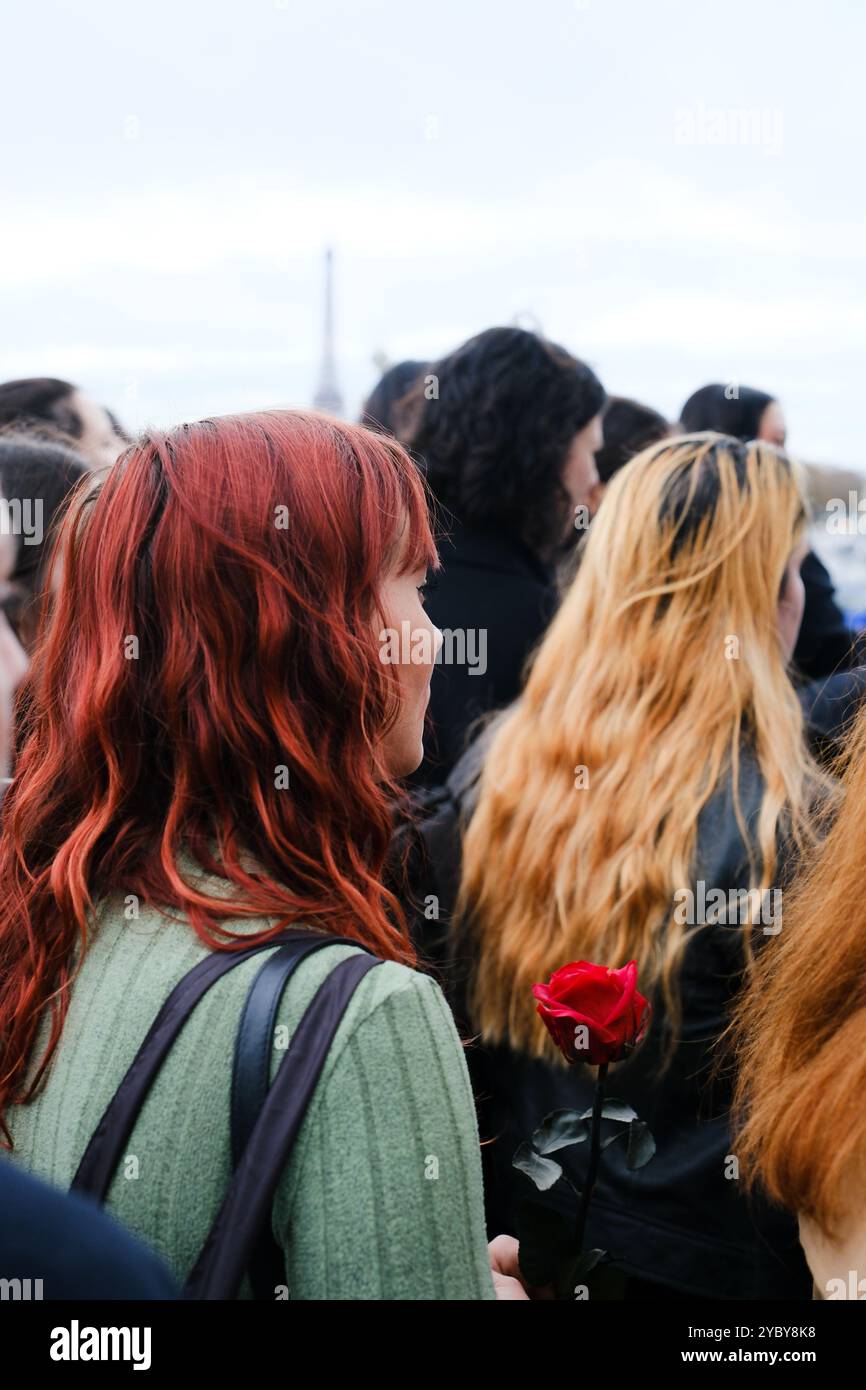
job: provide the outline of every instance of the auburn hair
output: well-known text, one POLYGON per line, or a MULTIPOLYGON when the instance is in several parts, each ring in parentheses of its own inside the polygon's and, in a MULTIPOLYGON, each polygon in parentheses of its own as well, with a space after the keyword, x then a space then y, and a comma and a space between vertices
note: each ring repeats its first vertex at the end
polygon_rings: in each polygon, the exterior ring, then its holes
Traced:
POLYGON ((846 1217, 843 1194, 854 1180, 866 1189, 866 924, 862 888, 866 843, 866 712, 862 710, 853 729, 842 772, 843 800, 831 830, 785 902, 784 930, 762 950, 749 986, 740 999, 730 1032, 738 1068, 734 1104, 737 1131, 733 1146, 745 1185, 759 1184, 780 1204, 815 1221, 827 1238, 835 1240, 846 1217))
MULTIPOLYGON (((455 915, 458 933, 471 941, 470 1020, 484 1038, 557 1063, 560 1055, 537 1017, 531 987, 565 962, 583 958, 619 968, 636 959, 642 992, 662 995, 674 1037, 680 1013, 677 979, 688 934, 674 912, 674 894, 693 882, 697 818, 722 780, 730 775, 739 830, 750 854, 752 886, 763 888, 773 883, 780 829, 801 848, 813 835, 808 809, 818 784, 828 785, 806 749, 801 708, 788 674, 778 631, 778 605, 786 568, 805 521, 803 494, 789 460, 774 448, 709 433, 657 442, 614 475, 585 541, 579 570, 534 658, 523 696, 495 724, 463 842, 462 876, 455 915), (739 798, 739 757, 747 740, 763 776, 762 802, 755 826, 747 829, 739 798)), ((749 927, 744 927, 744 950, 751 956, 749 927)))
POLYGON ((186 916, 200 940, 216 950, 233 950, 268 938, 298 919, 355 939, 383 958, 415 963, 400 905, 379 879, 390 836, 393 787, 374 751, 399 709, 398 674, 379 658, 380 583, 392 567, 403 573, 438 562, 430 530, 425 485, 407 453, 393 440, 317 414, 275 411, 214 419, 147 435, 122 455, 99 489, 73 506, 62 531, 63 570, 52 617, 42 636, 22 700, 22 735, 15 779, 5 798, 0 846, 0 1113, 33 1097, 60 1037, 77 963, 100 902, 118 893, 186 916), (210 897, 185 878, 177 861, 184 855, 232 884, 231 897, 210 897), (50 1039, 28 1083, 30 1052, 46 1005, 51 1009, 50 1039), (275 920, 254 937, 231 931, 227 919, 262 916, 275 920))

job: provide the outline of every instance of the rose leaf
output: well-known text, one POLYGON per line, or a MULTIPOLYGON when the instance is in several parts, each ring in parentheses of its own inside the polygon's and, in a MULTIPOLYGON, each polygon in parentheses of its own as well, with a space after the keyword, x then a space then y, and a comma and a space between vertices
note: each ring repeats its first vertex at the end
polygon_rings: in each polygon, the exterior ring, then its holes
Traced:
POLYGON ((526 1140, 517 1150, 512 1160, 513 1166, 527 1175, 533 1182, 539 1191, 547 1191, 557 1182, 564 1172, 559 1164, 536 1153, 531 1144, 526 1140))
MULTIPOLYGON (((627 1122, 637 1119, 637 1112, 624 1101, 613 1098, 609 1098, 603 1102, 602 1113, 602 1118, 618 1121, 627 1122)), ((582 1113, 581 1118, 587 1119, 591 1117, 593 1112, 591 1107, 582 1113)))
POLYGON ((562 1109, 548 1114, 532 1135, 532 1144, 539 1154, 549 1154, 565 1147, 583 1142, 588 1139, 590 1131, 583 1117, 573 1110, 562 1109))

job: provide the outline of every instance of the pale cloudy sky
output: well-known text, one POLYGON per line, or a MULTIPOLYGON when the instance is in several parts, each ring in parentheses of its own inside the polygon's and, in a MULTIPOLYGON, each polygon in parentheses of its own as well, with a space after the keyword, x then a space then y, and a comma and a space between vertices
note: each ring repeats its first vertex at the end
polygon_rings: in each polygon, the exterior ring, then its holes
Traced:
POLYGON ((533 0, 262 0, 41 0, 4 14, 0 125, 2 172, 0 219, 0 378, 47 373, 71 378, 137 426, 261 406, 309 403, 316 386, 321 348, 322 250, 336 247, 338 377, 351 415, 377 377, 374 356, 432 358, 494 322, 536 325, 593 363, 610 391, 632 394, 675 416, 689 391, 709 380, 738 381, 777 393, 788 410, 791 448, 805 458, 866 467, 860 408, 866 353, 866 196, 863 185, 863 54, 866 49, 866 2, 856 0, 533 0))

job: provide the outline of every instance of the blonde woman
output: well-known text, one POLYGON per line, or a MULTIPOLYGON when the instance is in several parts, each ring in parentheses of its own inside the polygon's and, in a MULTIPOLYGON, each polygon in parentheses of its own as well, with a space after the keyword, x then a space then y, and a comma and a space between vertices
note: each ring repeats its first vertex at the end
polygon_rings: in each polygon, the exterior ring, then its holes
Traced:
POLYGON ((866 1012, 866 933, 862 900, 863 863, 866 858, 866 713, 854 732, 843 786, 844 802, 826 842, 792 897, 783 934, 762 959, 738 1010, 739 1074, 736 1109, 745 1123, 734 1143, 747 1179, 798 1215, 801 1240, 813 1276, 816 1298, 866 1299, 866 1012))
MULTIPOLYGON (((732 1000, 753 957, 779 933, 785 867, 813 841, 813 807, 831 788, 806 749, 802 711, 787 672, 803 609, 804 499, 788 458, 773 447, 707 433, 662 441, 643 452, 613 479, 586 541, 579 571, 536 655, 522 698, 495 721, 455 770, 437 813, 422 826, 415 896, 440 905, 440 921, 451 919, 450 966, 456 1011, 481 1044, 469 1053, 485 1139, 488 1222, 513 1232, 519 1202, 534 1189, 510 1164, 514 1151, 549 1110, 591 1105, 594 1072, 566 1070, 537 1015, 531 986, 568 961, 585 959, 618 968, 636 959, 640 989, 654 1003, 655 1019, 646 1045, 613 1072, 609 1089, 647 1120, 659 1147, 649 1166, 631 1173, 619 1145, 607 1150, 588 1228, 589 1244, 607 1250, 627 1279, 626 1296, 808 1297, 811 1285, 791 1218, 745 1199, 729 1137, 730 1078, 714 1067, 716 1043, 728 1023, 732 1000)), ((580 1145, 557 1154, 577 1185, 587 1158, 580 1145)), ((556 1204, 573 1201, 561 1184, 544 1199, 556 1204)))

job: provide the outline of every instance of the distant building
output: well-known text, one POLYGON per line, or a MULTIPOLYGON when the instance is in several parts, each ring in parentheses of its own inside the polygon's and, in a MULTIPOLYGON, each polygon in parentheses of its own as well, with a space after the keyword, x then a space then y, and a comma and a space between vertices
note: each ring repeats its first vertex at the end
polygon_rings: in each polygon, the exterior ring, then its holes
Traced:
POLYGON ((332 285, 333 267, 333 253, 331 248, 327 248, 325 255, 325 292, 324 315, 323 354, 318 388, 313 400, 314 408, 336 416, 342 416, 344 409, 344 403, 337 381, 334 346, 332 285))

